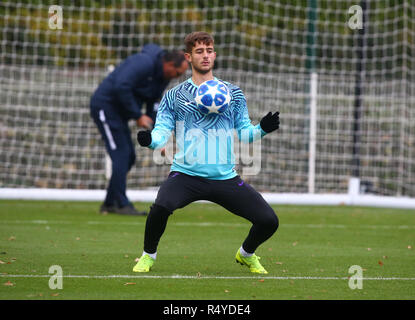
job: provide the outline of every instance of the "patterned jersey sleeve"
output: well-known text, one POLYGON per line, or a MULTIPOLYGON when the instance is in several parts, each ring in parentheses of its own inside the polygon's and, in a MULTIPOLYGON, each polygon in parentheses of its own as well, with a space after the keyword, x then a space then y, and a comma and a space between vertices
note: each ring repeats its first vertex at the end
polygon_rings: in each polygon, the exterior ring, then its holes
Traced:
POLYGON ((244 95, 241 89, 236 86, 232 91, 232 95, 235 101, 234 118, 234 127, 238 134, 240 141, 248 143, 255 141, 262 138, 267 132, 263 131, 259 124, 254 126, 251 122, 248 111, 246 100, 244 95))
POLYGON ((175 126, 174 106, 174 102, 175 90, 169 90, 163 97, 160 103, 157 113, 156 119, 155 126, 151 133, 152 142, 148 148, 154 149, 158 149, 164 147, 168 141, 173 131, 175 126))

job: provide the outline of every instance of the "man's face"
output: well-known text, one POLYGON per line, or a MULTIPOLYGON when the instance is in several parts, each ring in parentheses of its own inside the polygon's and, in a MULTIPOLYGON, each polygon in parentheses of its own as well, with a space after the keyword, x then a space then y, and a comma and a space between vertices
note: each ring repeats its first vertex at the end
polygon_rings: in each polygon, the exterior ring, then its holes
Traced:
POLYGON ((175 67, 173 61, 165 62, 163 64, 163 73, 164 79, 169 80, 180 77, 181 75, 185 73, 188 67, 188 62, 184 59, 182 63, 179 67, 175 67))
POLYGON ((192 48, 192 53, 185 53, 186 59, 191 63, 193 68, 198 72, 202 74, 205 74, 211 71, 214 65, 214 62, 216 58, 216 52, 214 51, 213 44, 206 45, 206 44, 199 42, 192 48))

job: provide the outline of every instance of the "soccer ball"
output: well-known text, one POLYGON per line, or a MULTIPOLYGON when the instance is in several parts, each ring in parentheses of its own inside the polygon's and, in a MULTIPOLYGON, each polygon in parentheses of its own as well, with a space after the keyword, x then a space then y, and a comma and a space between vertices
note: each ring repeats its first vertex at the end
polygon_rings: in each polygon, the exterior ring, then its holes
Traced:
POLYGON ((196 94, 195 100, 199 111, 205 114, 215 113, 218 114, 225 112, 229 105, 231 98, 230 91, 226 84, 218 80, 209 80, 202 83, 198 88, 196 94))

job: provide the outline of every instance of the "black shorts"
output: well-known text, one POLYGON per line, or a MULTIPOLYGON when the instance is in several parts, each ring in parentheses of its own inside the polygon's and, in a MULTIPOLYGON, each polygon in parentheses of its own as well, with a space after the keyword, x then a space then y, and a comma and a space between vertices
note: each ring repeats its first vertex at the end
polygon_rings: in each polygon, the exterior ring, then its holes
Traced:
POLYGON ((275 218, 275 213, 260 193, 238 176, 227 180, 212 180, 204 178, 173 171, 163 183, 160 188, 156 199, 154 203, 172 212, 178 208, 182 208, 195 201, 202 200, 210 201, 220 205, 231 212, 248 220, 254 223, 259 220, 265 220, 271 216, 275 218))

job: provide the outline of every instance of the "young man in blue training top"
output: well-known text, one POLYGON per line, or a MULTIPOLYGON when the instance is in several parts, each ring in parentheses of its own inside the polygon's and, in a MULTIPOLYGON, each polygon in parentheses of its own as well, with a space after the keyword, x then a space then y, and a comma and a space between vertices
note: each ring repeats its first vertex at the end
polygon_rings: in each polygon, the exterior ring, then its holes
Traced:
MULTIPOLYGON (((198 139, 207 139, 214 129, 228 136, 227 132, 236 130, 240 139, 252 142, 279 128, 279 113, 269 113, 261 119, 260 124, 255 126, 251 124, 244 95, 239 87, 226 82, 231 94, 231 101, 227 110, 221 114, 202 114, 195 104, 194 99, 198 86, 205 81, 214 79, 212 70, 216 56, 214 49, 214 40, 210 34, 203 32, 193 32, 185 37, 185 56, 192 68, 192 77, 167 92, 161 101, 154 129, 138 132, 137 137, 139 145, 153 149, 163 148, 174 130, 179 151, 175 155, 169 176, 161 186, 146 221, 143 254, 133 269, 134 272, 149 272, 156 259, 158 245, 167 223, 168 218, 175 210, 198 200, 207 200, 218 204, 235 214, 249 220, 252 224, 250 231, 236 254, 236 261, 247 266, 253 273, 267 273, 254 252, 257 248, 274 234, 278 227, 279 221, 274 211, 257 191, 239 177, 234 169, 234 160, 215 163, 203 161, 206 157, 205 153, 199 157, 194 157, 194 152, 202 142, 198 139), (179 141, 193 129, 191 136, 198 138, 179 141)), ((233 140, 219 138, 219 150, 226 149, 227 159, 234 159, 233 148, 233 140)), ((217 152, 216 146, 207 149, 217 152)))
POLYGON ((126 193, 127 181, 127 175, 136 160, 135 148, 132 142, 128 121, 133 118, 139 127, 152 128, 155 118, 156 112, 155 108, 170 80, 178 77, 184 73, 188 67, 183 51, 167 51, 155 44, 148 44, 143 47, 142 51, 127 58, 104 79, 92 96, 90 106, 91 114, 105 142, 106 149, 112 161, 112 174, 107 189, 106 198, 100 208, 101 213, 112 213, 128 215, 146 215, 145 211, 137 211, 127 197, 126 193), (142 105, 146 103, 146 112, 142 113, 142 105))

